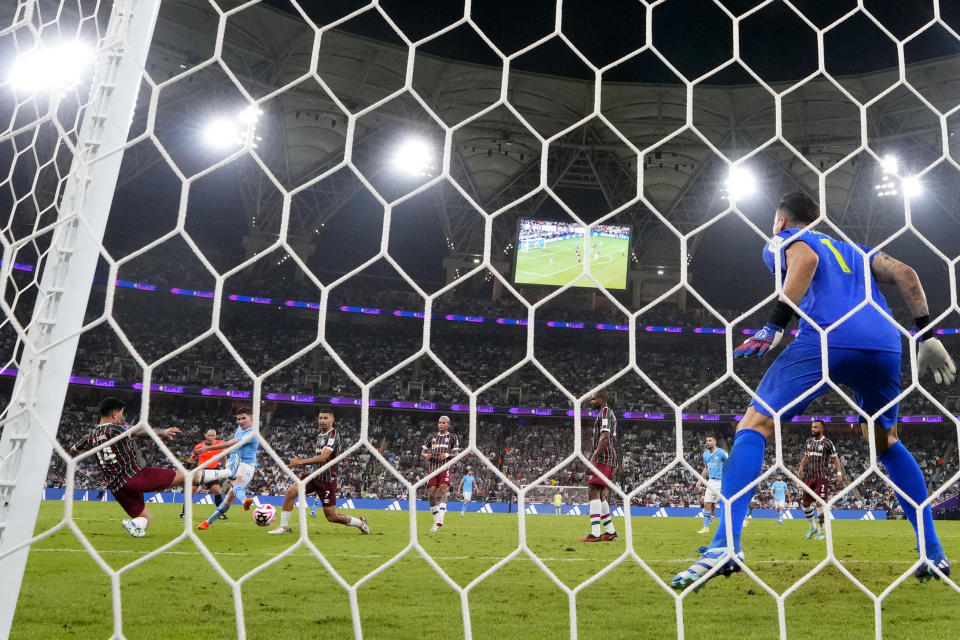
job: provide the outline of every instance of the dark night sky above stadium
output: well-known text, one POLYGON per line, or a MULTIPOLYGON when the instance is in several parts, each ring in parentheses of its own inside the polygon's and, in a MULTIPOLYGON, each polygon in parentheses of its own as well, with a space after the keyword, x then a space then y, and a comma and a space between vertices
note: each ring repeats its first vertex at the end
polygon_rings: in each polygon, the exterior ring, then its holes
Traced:
MULTIPOLYGON (((709 0, 670 0, 654 8, 652 21, 653 41, 685 74, 699 75, 729 58, 732 47, 731 21, 717 5, 709 0)), ((772 82, 796 79, 810 74, 809 63, 816 60, 816 35, 783 2, 775 2, 742 21, 742 54, 761 75, 772 82)), ((642 46, 646 36, 645 7, 639 0, 566 0, 563 4, 563 31, 595 65, 603 66, 642 46)), ((473 0, 471 16, 494 43, 509 55, 551 31, 555 21, 556 0, 473 0)), ((830 71, 840 75, 863 73, 897 66, 896 50, 878 28, 862 14, 836 27, 826 39, 826 62, 830 71)), ((453 0, 381 0, 380 5, 412 40, 420 39, 459 19, 464 3, 453 0)), ((864 5, 897 38, 904 38, 934 18, 933 0, 865 0, 864 5)), ((858 6, 856 0, 794 0, 792 4, 820 29, 826 27, 858 6)), ((430 53, 465 61, 491 64, 498 62, 485 45, 471 40, 447 40, 430 53)), ((548 74, 583 76, 586 69, 562 66, 546 47, 519 59, 517 67, 548 74)), ((955 40, 922 36, 905 49, 907 63, 939 57, 959 50, 955 40)), ((305 11, 319 24, 326 24, 366 5, 366 0, 339 0, 304 4, 305 11)), ((396 36, 371 12, 349 22, 345 29, 375 39, 393 40, 396 36)), ((960 30, 960 2, 941 2, 941 17, 950 25, 960 30)), ((729 11, 737 17, 761 4, 760 0, 718 0, 729 11)), ((270 0, 269 4, 290 12, 289 2, 270 0)), ((676 81, 671 75, 661 79, 645 76, 645 81, 676 81)))

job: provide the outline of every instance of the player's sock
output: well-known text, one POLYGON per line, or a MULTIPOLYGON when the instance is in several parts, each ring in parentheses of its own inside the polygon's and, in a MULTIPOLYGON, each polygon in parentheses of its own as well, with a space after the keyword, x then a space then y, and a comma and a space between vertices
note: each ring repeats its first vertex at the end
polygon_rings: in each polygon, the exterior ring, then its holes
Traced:
POLYGON ((806 518, 809 524, 811 530, 817 530, 816 519, 816 508, 812 507, 804 507, 804 513, 806 518))
POLYGON ((198 485, 207 484, 217 480, 229 479, 233 475, 233 471, 227 469, 217 470, 205 469, 194 476, 194 483, 198 485))
POLYGON ((439 513, 438 518, 438 524, 443 525, 447 509, 446 507, 446 503, 440 503, 438 506, 439 513))
MULTIPOLYGON (((728 498, 740 491, 760 475, 765 451, 766 439, 760 432, 750 429, 742 429, 736 433, 731 451, 725 467, 722 482, 721 492, 724 497, 728 498)), ((729 505, 729 516, 731 520, 733 538, 731 542, 734 552, 741 553, 741 534, 746 512, 756 490, 755 486, 729 505)), ((717 532, 709 547, 727 547, 725 522, 727 517, 727 508, 723 507, 720 513, 717 532)))
POLYGON ((602 505, 601 500, 596 499, 594 500, 590 500, 590 513, 591 535, 597 537, 601 536, 601 515, 602 505))
POLYGON ((359 518, 353 517, 351 516, 347 526, 352 527, 361 528, 363 523, 359 518))
POLYGON ((281 511, 280 522, 280 527, 285 528, 289 528, 289 524, 291 516, 293 512, 292 510, 290 511, 281 511))
POLYGON ((222 502, 215 510, 212 515, 205 521, 209 524, 213 524, 217 520, 223 516, 229 508, 231 506, 225 502, 222 502))
POLYGON ((709 528, 710 525, 713 519, 713 515, 711 514, 704 513, 703 518, 704 529, 705 528, 709 528))
MULTIPOLYGON (((918 504, 927 499, 928 494, 922 471, 909 451, 899 441, 877 458, 884 465, 890 478, 900 490, 895 492, 905 515, 916 532, 918 528, 916 509, 903 499, 901 492, 918 504)), ((946 557, 934 527, 930 504, 923 506, 922 513, 926 556, 932 561, 936 562, 946 557)))
POLYGON ((235 484, 232 489, 233 492, 236 498, 236 502, 242 505, 247 498, 247 495, 245 491, 245 487, 242 485, 237 485, 235 484))
POLYGON ((216 506, 219 507, 223 501, 223 497, 222 494, 218 494, 214 496, 214 501, 216 506))
POLYGON ((311 511, 311 515, 315 515, 318 510, 322 507, 322 499, 318 497, 315 497, 312 506, 311 511))
POLYGON ((431 508, 431 512, 433 516, 434 521, 435 525, 440 523, 439 514, 439 510, 438 506, 434 506, 432 507, 431 508))
POLYGON ((141 516, 132 519, 133 524, 140 529, 145 531, 148 525, 148 521, 146 517, 141 516))
POLYGON ((466 510, 466 504, 468 504, 464 501, 462 504, 461 515, 464 515, 466 510))
POLYGON ((615 533, 615 529, 612 523, 612 519, 610 515, 610 508, 607 500, 601 500, 601 523, 604 533, 615 533))

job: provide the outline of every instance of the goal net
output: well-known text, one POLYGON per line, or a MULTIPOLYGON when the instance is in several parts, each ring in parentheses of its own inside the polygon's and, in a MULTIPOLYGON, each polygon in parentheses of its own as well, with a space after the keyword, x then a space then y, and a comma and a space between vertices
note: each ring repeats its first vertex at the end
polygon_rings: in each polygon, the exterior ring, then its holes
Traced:
POLYGON ((468 638, 507 633, 590 638, 658 628, 657 637, 804 637, 829 602, 836 619, 876 637, 936 636, 941 612, 955 610, 960 590, 940 565, 935 586, 918 593, 910 577, 929 564, 923 541, 901 519, 936 503, 935 513, 956 517, 960 394, 921 375, 912 309, 885 288, 890 313, 873 291, 842 320, 869 306, 889 315, 904 343, 901 437, 918 461, 930 497, 916 502, 876 460, 876 435, 863 440, 858 423, 879 424, 883 410, 867 416, 853 391, 824 375, 830 390, 792 420, 776 416, 761 475, 732 498, 715 495, 717 517, 741 495, 753 495, 748 552, 736 580, 710 582, 710 607, 696 593, 705 580, 675 591, 670 579, 696 561, 710 525, 710 439, 725 452, 768 364, 733 359, 735 346, 761 328, 782 290, 782 258, 768 271, 760 259, 781 194, 802 191, 821 206, 814 224, 845 273, 851 270, 831 241, 856 244, 865 269, 880 250, 913 265, 927 288, 931 336, 958 358, 957 221, 960 13, 946 3, 824 3, 669 0, 607 3, 337 2, 198 0, 8 0, 0 5, 0 307, 0 571, 9 578, 0 602, 0 637, 192 637, 227 628, 240 639, 311 629, 363 637, 433 633, 468 638), (79 455, 70 448, 100 420, 95 407, 106 395, 122 399, 141 464, 190 474, 204 443, 230 442, 223 459, 256 442, 256 469, 247 481, 146 493, 150 524, 143 540, 126 536, 107 476, 113 441, 79 455), (819 417, 837 451, 842 480, 818 496, 799 473, 811 424, 819 417), (239 502, 280 506, 292 486, 291 536, 262 535, 239 502), (823 539, 799 548, 805 529, 804 496, 824 515, 823 539), (618 534, 595 546, 575 544, 608 511, 618 534), (596 451, 602 427, 617 422, 616 440, 596 451), (324 445, 325 418, 332 409, 338 444, 324 445), (238 501, 223 520, 204 521, 227 498, 238 501), (775 497, 778 476, 788 484, 786 501, 775 497), (249 410, 253 435, 236 430, 249 410))

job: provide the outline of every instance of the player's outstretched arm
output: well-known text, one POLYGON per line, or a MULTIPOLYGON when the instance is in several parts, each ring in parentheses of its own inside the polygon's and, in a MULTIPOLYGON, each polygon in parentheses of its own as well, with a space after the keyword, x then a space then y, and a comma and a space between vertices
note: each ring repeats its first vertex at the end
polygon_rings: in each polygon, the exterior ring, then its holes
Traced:
MULTIPOLYGON (((916 271, 910 266, 880 251, 871 261, 871 271, 878 282, 896 285, 909 309, 915 318, 916 329, 922 333, 930 321, 926 296, 916 271)), ((918 354, 919 374, 922 375, 928 371, 932 372, 936 383, 950 385, 956 380, 956 367, 950 355, 936 337, 931 335, 925 336, 921 334, 918 338, 919 345, 918 354)))
POLYGON ((777 346, 787 325, 795 313, 787 300, 798 306, 808 290, 818 266, 819 258, 815 251, 802 241, 795 241, 785 250, 786 262, 786 278, 783 284, 781 295, 774 308, 769 320, 763 327, 733 351, 734 357, 764 356, 769 350, 777 346))
POLYGON ((300 458, 296 456, 292 457, 289 462, 289 467, 316 465, 321 465, 326 463, 333 451, 332 447, 324 447, 321 452, 321 453, 311 458, 300 458))
MULTIPOLYGON (((182 432, 177 426, 172 426, 166 429, 153 429, 158 435, 171 439, 182 432)), ((148 425, 138 427, 134 427, 131 433, 131 437, 149 437, 148 429, 152 429, 153 428, 148 425)))
POLYGON ((210 445, 204 445, 196 450, 195 448, 195 453, 199 455, 212 450, 222 450, 230 447, 238 443, 240 441, 236 438, 232 438, 228 441, 210 445))

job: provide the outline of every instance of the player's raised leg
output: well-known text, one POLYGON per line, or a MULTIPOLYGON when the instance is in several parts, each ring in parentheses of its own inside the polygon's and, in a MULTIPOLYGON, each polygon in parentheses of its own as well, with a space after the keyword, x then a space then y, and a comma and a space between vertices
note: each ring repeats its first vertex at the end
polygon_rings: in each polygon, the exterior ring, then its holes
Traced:
POLYGON ((228 468, 233 469, 236 476, 229 493, 209 518, 197 525, 201 530, 205 530, 219 519, 223 518, 233 503, 239 501, 243 506, 248 511, 254 500, 246 494, 245 488, 248 482, 252 479, 255 468, 251 464, 240 462, 232 457, 232 462, 228 464, 228 468))
MULTIPOLYGON (((132 537, 143 537, 151 521, 151 514, 144 501, 144 493, 165 491, 170 488, 183 485, 186 477, 180 472, 170 469, 147 467, 142 469, 121 488, 113 492, 115 497, 130 517, 121 521, 123 527, 132 537)), ((193 478, 197 485, 231 476, 230 470, 205 470, 194 474, 193 478)))

